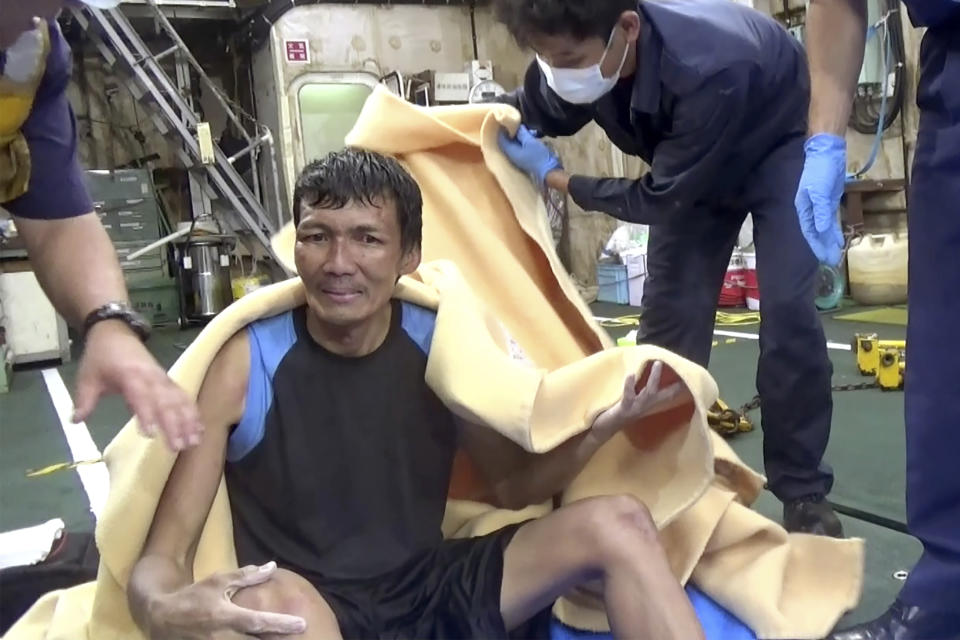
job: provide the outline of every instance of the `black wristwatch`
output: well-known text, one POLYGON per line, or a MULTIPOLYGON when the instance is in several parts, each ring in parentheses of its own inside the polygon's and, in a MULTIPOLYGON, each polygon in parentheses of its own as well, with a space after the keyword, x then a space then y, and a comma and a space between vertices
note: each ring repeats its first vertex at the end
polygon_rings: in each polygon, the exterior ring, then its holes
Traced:
POLYGON ((151 331, 151 325, 142 315, 125 303, 121 302, 109 302, 94 310, 86 317, 82 330, 82 336, 86 336, 93 325, 101 321, 115 319, 123 321, 143 342, 149 338, 151 331))

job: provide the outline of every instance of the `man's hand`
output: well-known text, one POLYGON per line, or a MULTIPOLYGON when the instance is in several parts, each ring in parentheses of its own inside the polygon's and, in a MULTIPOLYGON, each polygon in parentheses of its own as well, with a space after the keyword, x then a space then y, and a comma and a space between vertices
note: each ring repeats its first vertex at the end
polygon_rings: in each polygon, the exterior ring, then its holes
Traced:
POLYGON ((258 637, 265 635, 290 635, 302 633, 306 630, 306 621, 300 617, 275 613, 257 611, 240 607, 233 603, 232 598, 241 589, 262 584, 270 580, 276 569, 275 563, 271 562, 261 567, 250 566, 231 572, 217 574, 173 592, 155 598, 149 605, 149 635, 154 640, 206 640, 221 632, 228 631, 258 637))
POLYGON ((527 127, 521 125, 517 132, 517 136, 512 139, 504 129, 500 130, 498 139, 500 148, 516 167, 532 175, 536 178, 538 185, 543 186, 549 173, 562 167, 560 160, 547 146, 533 135, 527 127))
POLYGON ((818 260, 831 266, 836 266, 841 261, 844 241, 837 213, 844 186, 846 172, 845 161, 845 139, 831 134, 816 134, 805 143, 806 158, 795 202, 803 234, 818 260))
POLYGON ((158 430, 162 433, 171 449, 177 451, 199 444, 203 428, 195 405, 183 390, 172 381, 134 333, 119 320, 106 320, 93 325, 87 335, 76 384, 74 422, 83 421, 92 413, 100 397, 105 394, 120 393, 137 418, 142 432, 149 437, 155 436, 158 430))
POLYGON ((663 366, 662 361, 655 361, 651 367, 651 371, 646 384, 639 392, 636 390, 637 378, 635 374, 628 375, 624 384, 624 391, 620 402, 599 415, 594 422, 591 432, 601 441, 605 441, 624 428, 634 423, 640 418, 657 412, 676 399, 686 389, 682 383, 676 382, 663 389, 659 388, 663 366))

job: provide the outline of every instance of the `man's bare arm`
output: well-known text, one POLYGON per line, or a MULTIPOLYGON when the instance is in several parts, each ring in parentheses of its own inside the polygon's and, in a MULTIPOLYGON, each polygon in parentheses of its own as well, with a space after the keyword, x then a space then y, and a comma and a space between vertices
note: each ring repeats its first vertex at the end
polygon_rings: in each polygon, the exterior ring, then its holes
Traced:
POLYGON ((465 448, 487 482, 498 506, 509 509, 517 509, 544 502, 567 486, 582 469, 603 443, 597 435, 589 431, 574 437, 553 450, 543 454, 529 453, 508 439, 488 427, 464 422, 461 426, 461 435, 465 448))
POLYGON ((811 98, 809 128, 811 134, 830 133, 841 137, 845 134, 850 115, 852 101, 864 54, 867 14, 866 0, 811 0, 807 12, 805 36, 811 75, 811 98))
POLYGON ((180 454, 168 479, 159 503, 140 559, 134 567, 128 587, 128 600, 133 618, 149 637, 161 640, 169 638, 220 637, 220 632, 236 632, 242 637, 298 634, 306 630, 306 621, 299 617, 244 608, 233 602, 233 596, 241 590, 268 582, 278 568, 272 562, 261 567, 249 566, 234 571, 218 573, 195 582, 192 569, 200 535, 206 521, 222 476, 230 427, 238 422, 243 415, 249 371, 249 344, 246 331, 241 331, 226 344, 208 369, 199 397, 200 413, 210 428, 199 447, 180 454))
POLYGON ((199 411, 208 428, 200 445, 179 455, 168 479, 154 516, 152 526, 140 558, 133 570, 128 589, 128 597, 134 619, 146 631, 152 626, 152 610, 159 598, 193 583, 193 562, 197 544, 222 476, 229 430, 242 416, 249 370, 249 346, 246 332, 240 332, 229 341, 214 360, 207 373, 199 397, 199 411))
POLYGON ((641 389, 636 390, 638 377, 630 374, 624 382, 624 392, 620 401, 597 416, 588 430, 570 439, 555 449, 543 454, 529 453, 505 437, 485 426, 461 422, 461 433, 464 446, 486 480, 498 505, 507 508, 516 509, 543 502, 566 488, 598 450, 619 431, 643 417, 689 401, 689 392, 678 382, 661 387, 662 362, 653 362, 649 376, 641 389))

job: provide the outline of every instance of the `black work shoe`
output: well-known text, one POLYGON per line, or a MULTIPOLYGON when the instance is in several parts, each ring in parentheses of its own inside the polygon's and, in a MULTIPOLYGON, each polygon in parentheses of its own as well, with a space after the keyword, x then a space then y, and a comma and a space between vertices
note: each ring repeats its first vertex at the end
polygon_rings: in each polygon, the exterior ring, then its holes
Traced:
POLYGON ((797 533, 805 533, 840 538, 844 537, 842 525, 832 507, 823 496, 809 496, 785 503, 783 514, 783 524, 788 532, 797 533))
POLYGON ((930 611, 920 606, 907 606, 898 600, 879 618, 845 630, 835 632, 826 640, 960 640, 960 619, 957 615, 930 611))

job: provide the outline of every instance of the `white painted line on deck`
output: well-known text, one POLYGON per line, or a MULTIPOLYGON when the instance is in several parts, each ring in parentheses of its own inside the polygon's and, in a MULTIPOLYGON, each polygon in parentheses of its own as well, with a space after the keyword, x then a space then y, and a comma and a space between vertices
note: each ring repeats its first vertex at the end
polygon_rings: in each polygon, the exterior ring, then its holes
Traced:
MULTIPOLYGON (((759 340, 759 335, 757 334, 714 329, 714 335, 754 340, 759 340)), ((827 345, 828 349, 836 350, 851 351, 853 347, 849 344, 845 344, 827 341, 827 345)))
POLYGON ((828 349, 847 351, 852 351, 853 349, 852 345, 848 344, 837 343, 828 341, 827 344, 828 349))
MULTIPOLYGON (((720 336, 753 340, 759 340, 758 334, 717 329, 714 329, 714 335, 720 336)), ((851 351, 852 345, 828 341, 827 348, 832 350, 851 351)), ((613 322, 619 319, 614 318, 595 317, 594 319, 599 322, 613 322)))
MULTIPOLYGON (((41 371, 68 443, 74 462, 100 459, 102 454, 94 442, 85 423, 72 423, 74 407, 71 397, 57 369, 49 368, 41 371)), ((76 469, 88 498, 91 510, 98 521, 105 504, 109 488, 109 474, 105 464, 101 462, 94 464, 80 465, 76 469)))
POLYGON ((740 332, 724 330, 714 329, 714 335, 737 338, 755 340, 759 340, 759 335, 755 334, 740 332))

